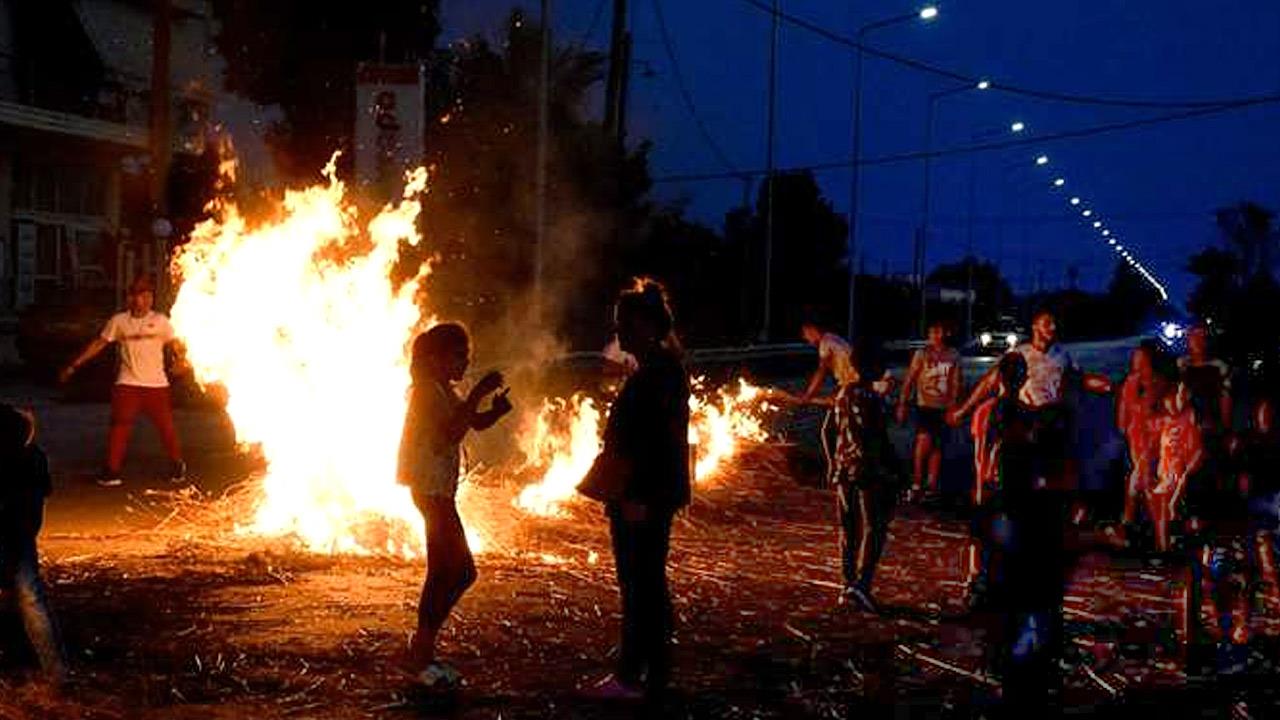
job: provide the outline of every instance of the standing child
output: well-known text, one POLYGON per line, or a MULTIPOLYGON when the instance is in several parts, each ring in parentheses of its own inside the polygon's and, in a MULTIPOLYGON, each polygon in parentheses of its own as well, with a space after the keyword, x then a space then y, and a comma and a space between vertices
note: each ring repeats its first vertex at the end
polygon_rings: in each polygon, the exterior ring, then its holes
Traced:
POLYGON ((1138 508, 1154 485, 1155 468, 1159 452, 1159 428, 1157 422, 1159 416, 1164 384, 1155 371, 1156 348, 1145 342, 1132 352, 1130 370, 1122 385, 1117 404, 1117 424, 1127 444, 1131 468, 1127 476, 1122 528, 1110 531, 1118 545, 1128 545, 1128 532, 1136 524, 1138 508))
POLYGON ((886 543, 889 526, 900 487, 900 466, 888 433, 885 395, 889 387, 879 380, 881 371, 864 347, 862 352, 851 353, 851 381, 843 385, 833 399, 833 417, 838 430, 832 461, 832 482, 836 491, 839 523, 839 544, 845 588, 838 600, 866 612, 879 612, 871 593, 872 579, 886 543))
POLYGON ((1002 357, 998 365, 999 388, 996 396, 984 402, 974 413, 971 428, 974 440, 975 466, 975 480, 972 499, 974 515, 967 555, 967 580, 970 608, 976 607, 986 600, 989 587, 989 573, 994 545, 994 529, 999 513, 999 492, 1001 484, 1001 455, 1005 437, 1010 434, 1010 426, 1019 418, 1018 395, 1027 377, 1027 365, 1022 356, 1016 353, 1009 353, 1002 357))
POLYGON ((418 607, 418 623, 409 651, 419 681, 428 686, 457 684, 459 676, 456 670, 436 660, 437 636, 455 604, 476 579, 476 568, 455 503, 461 462, 461 443, 468 431, 488 429, 512 409, 505 390, 493 397, 489 410, 478 410, 484 400, 503 387, 503 377, 497 371, 486 374, 463 400, 453 386, 463 378, 470 361, 470 340, 464 328, 456 323, 438 324, 416 338, 412 348, 411 371, 413 382, 400 445, 398 469, 398 481, 410 488, 414 502, 424 518, 426 528, 427 572, 418 607))
POLYGON ((27 638, 46 676, 57 685, 65 677, 65 666, 57 627, 48 606, 39 570, 37 538, 42 525, 45 499, 52 490, 47 461, 42 450, 34 443, 35 427, 31 416, 3 403, 0 407, 0 467, 5 468, 0 483, 0 598, 16 605, 27 638))
POLYGON ((1188 479, 1199 469, 1202 458, 1202 449, 1200 428, 1194 411, 1189 400, 1189 388, 1181 382, 1174 391, 1167 394, 1163 401, 1163 410, 1158 420, 1159 432, 1159 452, 1155 485, 1149 492, 1150 512, 1154 526, 1157 549, 1166 553, 1170 547, 1170 524, 1176 519, 1178 505, 1186 495, 1188 479))
POLYGON ((956 403, 961 387, 960 363, 958 352, 946 344, 946 327, 941 321, 935 321, 928 329, 927 345, 913 354, 899 397, 897 419, 899 423, 906 423, 909 405, 914 413, 915 435, 913 453, 913 474, 911 493, 922 498, 926 491, 934 496, 938 493, 944 441, 947 431, 946 414, 956 403))

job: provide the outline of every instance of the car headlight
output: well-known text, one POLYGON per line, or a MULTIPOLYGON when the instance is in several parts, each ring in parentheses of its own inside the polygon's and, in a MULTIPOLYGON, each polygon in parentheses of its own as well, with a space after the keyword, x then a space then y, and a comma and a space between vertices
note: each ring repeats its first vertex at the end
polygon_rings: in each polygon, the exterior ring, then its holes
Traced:
POLYGON ((1016 334, 1011 333, 1006 336, 1006 342, 1010 348, 1017 346, 1018 338, 1016 334))
POLYGON ((990 332, 983 332, 980 336, 980 341, 983 346, 987 346, 991 344, 993 338, 990 332))

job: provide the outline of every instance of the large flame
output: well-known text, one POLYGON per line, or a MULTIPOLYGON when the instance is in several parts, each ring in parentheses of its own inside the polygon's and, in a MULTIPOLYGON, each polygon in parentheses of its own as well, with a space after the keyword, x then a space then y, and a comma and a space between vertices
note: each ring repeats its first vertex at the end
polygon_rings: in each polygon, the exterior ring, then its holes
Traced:
MULTIPOLYGON (((516 498, 516 506, 534 515, 554 516, 563 514, 565 506, 575 499, 577 486, 585 476, 600 450, 603 428, 601 413, 591 398, 578 394, 568 400, 558 399, 546 401, 536 417, 521 434, 520 443, 529 465, 541 469, 541 479, 525 487, 516 498)), ((746 443, 763 442, 769 438, 764 422, 772 408, 761 389, 740 378, 736 383, 709 391, 704 377, 693 378, 693 392, 689 400, 690 414, 689 440, 694 459, 695 482, 706 484, 721 476, 724 466, 746 443)))
POLYGON ((414 332, 429 324, 414 298, 429 268, 397 287, 390 278, 402 241, 419 244, 416 222, 427 177, 423 168, 408 174, 402 201, 385 207, 363 226, 331 163, 325 169, 327 183, 286 193, 277 217, 251 224, 232 203, 214 206, 215 217, 198 226, 173 262, 181 283, 171 317, 200 383, 223 385, 238 441, 259 447, 267 463, 260 501, 241 531, 270 535, 296 535, 309 548, 325 552, 422 554, 421 519, 406 490, 395 482, 395 464, 409 381, 407 349, 414 332))

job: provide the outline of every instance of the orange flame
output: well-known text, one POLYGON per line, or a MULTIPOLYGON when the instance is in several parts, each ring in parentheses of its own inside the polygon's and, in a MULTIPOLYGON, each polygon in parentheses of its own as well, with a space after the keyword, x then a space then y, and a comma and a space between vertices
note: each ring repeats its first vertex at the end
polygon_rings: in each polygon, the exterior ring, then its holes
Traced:
POLYGON ((386 553, 408 557, 422 554, 421 519, 404 488, 395 483, 395 461, 409 382, 407 346, 415 331, 429 325, 414 298, 429 270, 425 264, 413 278, 396 288, 389 278, 402 241, 419 244, 416 222, 428 175, 421 167, 407 175, 402 200, 384 207, 364 227, 335 172, 335 157, 323 171, 328 183, 286 193, 278 217, 253 225, 230 203, 212 205, 215 217, 199 225, 174 259, 174 268, 182 283, 171 312, 173 322, 201 385, 219 384, 226 389, 228 411, 240 443, 259 447, 268 465, 258 506, 240 531, 247 534, 296 535, 308 549, 325 552, 386 553))
MULTIPOLYGON (((568 400, 559 399, 547 401, 519 438, 529 465, 543 470, 540 480, 525 487, 515 500, 516 506, 534 515, 559 516, 576 497, 576 487, 586 475, 601 447, 602 415, 590 397, 576 395, 568 400)), ((765 422, 773 407, 764 401, 764 391, 740 378, 735 385, 711 391, 706 389, 705 378, 697 377, 692 382, 694 391, 689 400, 690 414, 689 440, 695 461, 695 481, 704 484, 711 482, 746 443, 758 443, 768 439, 765 422)))

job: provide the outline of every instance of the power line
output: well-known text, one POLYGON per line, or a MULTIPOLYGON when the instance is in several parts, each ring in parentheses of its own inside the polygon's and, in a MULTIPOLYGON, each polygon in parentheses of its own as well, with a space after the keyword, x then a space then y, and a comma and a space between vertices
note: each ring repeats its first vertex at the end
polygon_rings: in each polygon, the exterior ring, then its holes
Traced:
POLYGON ((683 75, 665 19, 662 7, 662 0, 652 0, 652 5, 660 35, 667 56, 672 66, 672 70, 683 105, 695 124, 704 142, 712 152, 720 164, 735 175, 740 173, 737 166, 732 162, 706 126, 699 114, 683 75))
MULTIPOLYGON (((1106 124, 1023 139, 1015 139, 929 151, 913 151, 860 160, 858 164, 864 166, 883 165, 911 161, 984 152, 1078 139, 1143 127, 1220 114, 1237 110, 1280 102, 1280 93, 1211 107, 1194 109, 1128 121, 1106 124)), ((729 173, 710 172, 671 174, 653 178, 653 183, 691 182, 765 175, 767 171, 756 169, 729 173)), ((779 169, 775 172, 821 171, 846 169, 852 166, 851 160, 832 161, 779 169)))
MULTIPOLYGON (((1205 108, 1258 100, 1267 96, 1212 100, 1154 100, 1111 98, 1038 89, 1014 85, 987 78, 929 64, 919 60, 880 49, 831 30, 815 22, 778 10, 777 14, 780 19, 828 40, 855 49, 859 48, 866 53, 919 71, 962 82, 976 85, 980 81, 990 82, 990 88, 1014 94, 1048 100, 1078 104, 1117 107, 1159 109, 1182 108, 1205 108)), ((740 0, 753 8, 772 15, 775 9, 759 0, 740 0)))

